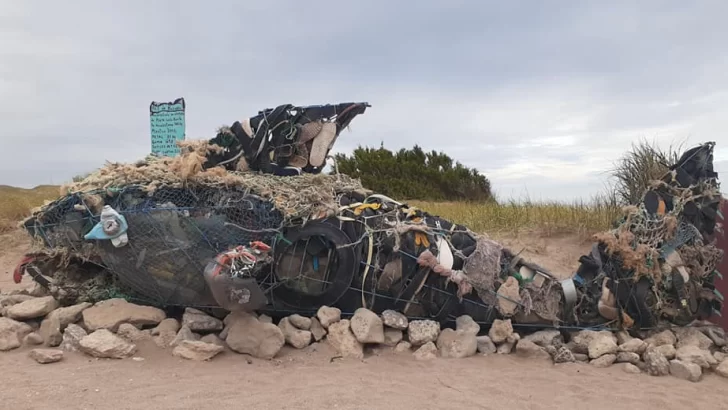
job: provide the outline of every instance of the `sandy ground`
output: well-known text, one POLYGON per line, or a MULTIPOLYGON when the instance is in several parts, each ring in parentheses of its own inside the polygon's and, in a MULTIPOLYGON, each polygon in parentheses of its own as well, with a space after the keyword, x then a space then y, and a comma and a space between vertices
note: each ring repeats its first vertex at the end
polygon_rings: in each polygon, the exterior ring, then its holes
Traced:
MULTIPOLYGON (((341 360, 325 343, 300 351, 285 348, 273 361, 258 360, 227 351, 206 363, 184 361, 152 345, 142 344, 136 356, 143 359, 99 360, 68 352, 62 362, 42 366, 27 358, 28 348, 0 353, 0 404, 7 409, 260 409, 470 409, 566 409, 571 408, 610 409, 728 409, 728 398, 724 393, 728 380, 709 374, 698 384, 673 378, 626 374, 618 364, 607 369, 596 369, 587 364, 554 365, 549 362, 536 362, 509 356, 482 356, 465 359, 439 359, 428 362, 418 362, 408 355, 396 355, 388 350, 371 349, 364 360, 341 360)), ((564 237, 541 242, 537 239, 504 241, 518 251, 516 244, 525 245, 536 263, 554 262, 547 267, 566 271, 576 267, 567 257, 573 253, 577 257, 589 247, 585 241, 564 237)), ((0 236, 0 289, 15 288, 10 276, 13 266, 24 251, 24 241, 16 235, 0 236)))

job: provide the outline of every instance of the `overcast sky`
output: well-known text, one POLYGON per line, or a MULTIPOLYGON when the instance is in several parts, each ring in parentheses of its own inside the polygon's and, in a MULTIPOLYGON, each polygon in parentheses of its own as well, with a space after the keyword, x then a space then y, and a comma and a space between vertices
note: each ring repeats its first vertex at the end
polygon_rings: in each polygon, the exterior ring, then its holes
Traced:
POLYGON ((186 98, 187 138, 212 138, 217 127, 256 114, 259 110, 285 103, 300 105, 368 100, 373 106, 339 137, 335 151, 349 152, 359 144, 397 149, 418 144, 425 149, 442 151, 489 176, 500 197, 567 200, 589 196, 603 189, 609 167, 638 137, 654 140, 663 145, 717 141, 716 168, 728 173, 728 24, 728 1, 417 1, 274 1, 106 0, 68 1, 0 0, 0 184, 29 187, 50 183, 59 184, 110 161, 134 161, 150 151, 149 102, 186 98))

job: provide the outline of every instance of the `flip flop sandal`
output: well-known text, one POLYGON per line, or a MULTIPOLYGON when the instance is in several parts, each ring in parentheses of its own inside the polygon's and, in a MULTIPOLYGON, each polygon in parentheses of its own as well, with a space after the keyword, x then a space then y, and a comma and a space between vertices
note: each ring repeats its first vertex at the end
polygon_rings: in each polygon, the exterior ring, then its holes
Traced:
POLYGON ((323 125, 320 133, 314 138, 309 159, 310 164, 315 167, 320 167, 324 165, 328 153, 332 145, 336 138, 336 124, 328 122, 323 125))

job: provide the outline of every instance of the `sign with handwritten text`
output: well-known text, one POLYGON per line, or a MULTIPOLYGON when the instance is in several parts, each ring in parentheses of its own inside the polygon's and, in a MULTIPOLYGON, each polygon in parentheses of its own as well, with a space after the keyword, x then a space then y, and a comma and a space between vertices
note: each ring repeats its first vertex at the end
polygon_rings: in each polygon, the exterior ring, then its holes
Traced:
POLYGON ((151 142, 151 151, 153 155, 173 157, 179 155, 180 149, 175 143, 185 139, 185 103, 184 98, 179 98, 172 102, 163 102, 165 103, 152 102, 150 106, 151 142))

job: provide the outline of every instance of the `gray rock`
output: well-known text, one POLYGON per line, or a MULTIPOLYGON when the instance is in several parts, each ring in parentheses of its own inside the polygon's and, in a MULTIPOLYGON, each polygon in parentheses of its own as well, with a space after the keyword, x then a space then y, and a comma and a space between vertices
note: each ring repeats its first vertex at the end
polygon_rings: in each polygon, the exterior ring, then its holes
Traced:
POLYGON ((513 333, 507 337, 506 342, 506 343, 510 343, 514 345, 521 339, 520 335, 517 333, 513 333))
POLYGON ((671 360, 670 363, 670 374, 677 378, 693 382, 697 382, 701 380, 702 372, 701 367, 693 363, 683 362, 679 360, 671 360))
POLYGON ((675 334, 670 330, 665 330, 651 336, 644 340, 647 343, 652 345, 656 347, 668 344, 671 345, 675 345, 677 341, 675 334))
POLYGON ((654 349, 647 349, 643 355, 643 359, 645 364, 645 369, 647 373, 653 376, 665 376, 669 374, 669 361, 658 351, 654 349))
POLYGON ((316 342, 320 341, 326 336, 327 332, 323 327, 320 322, 316 317, 311 319, 310 331, 313 337, 316 342))
POLYGON ((598 335, 593 338, 588 345, 588 354, 591 359, 596 359, 604 355, 609 354, 616 354, 618 350, 618 346, 614 340, 611 336, 602 335, 598 335))
POLYGON ((715 345, 715 346, 720 347, 726 346, 728 343, 725 332, 722 328, 715 326, 706 327, 701 329, 706 336, 708 336, 715 345))
POLYGON ((581 330, 572 335, 572 341, 567 345, 574 353, 589 354, 589 345, 593 339, 597 337, 604 338, 611 338, 616 343, 616 338, 610 331, 606 331, 581 330))
POLYGON ((515 342, 509 342, 507 341, 503 343, 499 345, 498 345, 496 353, 499 354, 510 354, 515 346, 515 342))
POLYGON ((586 354, 577 353, 573 353, 574 358, 579 362, 588 362, 589 360, 589 356, 586 354))
POLYGON ((408 325, 408 336, 410 343, 414 346, 421 346, 427 343, 431 342, 435 343, 440 333, 440 323, 432 320, 416 320, 414 321, 410 321, 408 325))
POLYGON ((298 314, 293 314, 288 317, 289 322, 294 326, 300 330, 309 331, 311 327, 312 322, 310 318, 305 317, 298 314))
POLYGON ((186 308, 182 318, 182 325, 187 327, 194 332, 220 332, 223 328, 223 322, 219 319, 213 317, 199 310, 191 308, 186 308))
POLYGON ((437 349, 436 345, 432 342, 428 342, 418 348, 413 354, 416 360, 422 361, 436 359, 437 357, 437 349))
POLYGON ((272 324, 273 323, 273 319, 270 316, 263 314, 258 317, 258 321, 261 323, 268 323, 272 324))
POLYGON ((475 355, 477 351, 477 345, 476 334, 471 329, 463 330, 455 330, 448 328, 446 328, 439 334, 436 345, 441 357, 446 358, 465 358, 475 355))
POLYGON ((289 316, 280 320, 278 326, 283 333, 285 342, 297 349, 302 349, 306 347, 311 343, 312 335, 310 331, 306 330, 302 330, 291 324, 289 316))
POLYGON ((106 329, 99 329, 81 339, 79 343, 80 351, 93 357, 101 358, 120 359, 132 356, 136 351, 135 345, 115 335, 106 329))
POLYGON ((363 346, 352 332, 350 326, 349 320, 345 319, 330 324, 328 330, 327 342, 335 349, 337 350, 342 357, 361 359, 363 359, 363 346))
POLYGON ((386 327, 384 330, 384 340, 383 344, 387 346, 393 347, 400 343, 403 339, 403 334, 402 330, 386 327))
POLYGON ((719 375, 723 377, 728 378, 728 360, 724 360, 715 368, 714 372, 719 375))
MULTIPOLYGON (((554 363, 569 363, 576 362, 577 360, 574 354, 569 349, 564 346, 560 346, 562 347, 558 348, 553 356, 554 363)), ((583 354, 584 358, 583 362, 588 360, 588 356, 583 354)), ((523 342, 523 340, 520 342, 519 343, 523 342)))
POLYGON ((210 333, 200 338, 199 342, 200 341, 205 343, 217 345, 222 347, 226 347, 226 343, 217 335, 213 333, 210 333))
POLYGON ((560 343, 563 344, 563 338, 561 334, 558 330, 541 330, 523 337, 521 340, 532 342, 542 347, 552 346, 556 343, 560 343))
POLYGON ((166 318, 165 312, 160 309, 148 306, 143 306, 130 303, 123 299, 118 298, 116 299, 111 299, 100 302, 82 312, 82 317, 86 328, 92 332, 99 329, 107 329, 113 332, 118 331, 118 326, 124 323, 128 323, 138 327, 157 325, 166 318))
POLYGON ((590 364, 595 367, 600 368, 605 368, 611 366, 616 360, 616 355, 614 354, 605 354, 603 355, 598 357, 598 358, 591 360, 590 364))
POLYGON ((58 302, 51 296, 46 296, 44 297, 34 298, 8 307, 5 314, 8 318, 21 321, 42 317, 47 315, 59 306, 58 302))
POLYGON ((526 340, 519 340, 515 346, 515 355, 519 357, 530 359, 542 359, 551 360, 551 356, 545 349, 538 345, 533 342, 526 340))
POLYGON ((269 360, 276 356, 285 343, 285 338, 279 327, 270 323, 261 323, 253 315, 237 314, 229 323, 230 327, 225 341, 230 349, 241 354, 248 354, 257 358, 269 360))
POLYGON ((119 326, 117 331, 117 335, 129 341, 135 343, 150 339, 150 335, 140 330, 134 326, 128 323, 124 323, 119 326))
POLYGON ((675 333, 677 337, 677 342, 674 346, 678 349, 685 346, 694 346, 699 348, 702 350, 709 350, 713 345, 713 341, 696 327, 685 327, 683 328, 676 328, 675 333))
POLYGON ((626 363, 623 368, 623 372, 630 374, 639 374, 641 373, 641 369, 635 365, 631 363, 626 363))
POLYGON ((477 346, 478 352, 482 354, 494 354, 497 350, 496 345, 492 341, 489 336, 476 336, 477 346))
POLYGON ((180 328, 179 322, 175 319, 171 318, 167 318, 160 322, 158 326, 151 330, 151 335, 153 335, 155 344, 161 348, 166 348, 170 347, 176 338, 180 328))
POLYGON ((401 313, 397 312, 393 310, 386 310, 382 312, 382 318, 384 325, 395 329, 404 330, 408 329, 408 320, 406 316, 401 313))
POLYGON ((676 356, 676 350, 674 346, 672 345, 664 345, 654 348, 665 356, 666 359, 671 360, 675 358, 676 356))
POLYGON ((87 336, 87 332, 82 328, 75 324, 69 324, 63 333, 61 346, 59 347, 63 350, 71 352, 78 352, 80 349, 80 340, 87 336))
POLYGON ((205 361, 210 360, 225 349, 221 346, 216 344, 208 343, 201 341, 195 341, 185 340, 175 347, 172 352, 174 356, 195 361, 205 361))
POLYGON ((3 308, 34 299, 35 297, 28 295, 24 295, 19 294, 15 295, 0 295, 0 307, 3 308))
POLYGON ((628 363, 635 364, 639 362, 640 362, 641 358, 639 354, 630 352, 619 352, 616 357, 616 362, 619 363, 628 363))
POLYGON ((633 337, 629 335, 629 333, 625 331, 619 331, 614 335, 616 336, 618 345, 621 345, 633 339, 633 337))
POLYGON ((456 319, 456 330, 460 331, 461 330, 465 332, 472 333, 477 336, 480 331, 480 325, 473 320, 471 316, 467 315, 463 315, 456 319))
POLYGON ((67 307, 61 307, 53 311, 49 314, 47 318, 56 317, 60 324, 61 330, 65 330, 65 329, 69 324, 78 322, 82 317, 83 311, 93 306, 91 303, 86 302, 67 307))
POLYGON ((647 343, 637 338, 633 338, 619 345, 619 352, 635 353, 639 355, 643 354, 647 347, 647 343))
POLYGON ((32 359, 41 364, 48 364, 58 362, 63 359, 63 351, 56 349, 34 349, 30 351, 29 356, 32 359))
POLYGON ((44 341, 42 337, 39 333, 35 332, 32 332, 25 336, 25 337, 23 341, 23 344, 27 346, 40 345, 44 343, 44 341))
POLYGON ((692 345, 686 345, 676 350, 675 358, 679 361, 687 363, 693 363, 704 369, 709 369, 713 365, 717 364, 717 360, 713 356, 708 350, 703 350, 696 346, 692 345))
POLYGON ((186 340, 190 341, 194 341, 199 340, 199 337, 186 326, 182 326, 177 334, 173 340, 169 345, 169 347, 175 347, 181 343, 186 340))
POLYGON ((406 341, 401 341, 395 346, 394 351, 398 353, 407 352, 409 352, 411 348, 412 347, 410 343, 406 341))
POLYGON ((382 319, 372 311, 365 308, 358 308, 355 312, 350 321, 351 330, 360 343, 372 343, 379 344, 384 343, 384 327, 382 319))
POLYGON ((326 329, 328 329, 330 325, 337 322, 341 320, 341 310, 337 308, 325 306, 321 306, 318 310, 316 315, 322 326, 326 329))
POLYGON ((509 276, 502 285, 498 288, 497 293, 498 297, 496 306, 499 312, 505 317, 509 317, 515 314, 521 300, 520 293, 520 289, 518 281, 515 277, 509 276))
POLYGON ((4 317, 0 317, 0 351, 6 351, 15 349, 21 346, 21 341, 26 335, 32 331, 32 329, 29 325, 4 317))
POLYGON ((499 344, 505 342, 509 336, 513 335, 513 329, 512 324, 510 319, 505 320, 495 319, 489 331, 488 335, 495 344, 499 344))
POLYGON ((46 346, 50 346, 53 347, 58 346, 62 343, 63 337, 61 324, 59 316, 51 314, 41 322, 39 332, 43 339, 46 346))
POLYGON ((719 363, 723 362, 728 356, 724 353, 720 351, 717 351, 713 353, 713 356, 716 360, 719 363))

